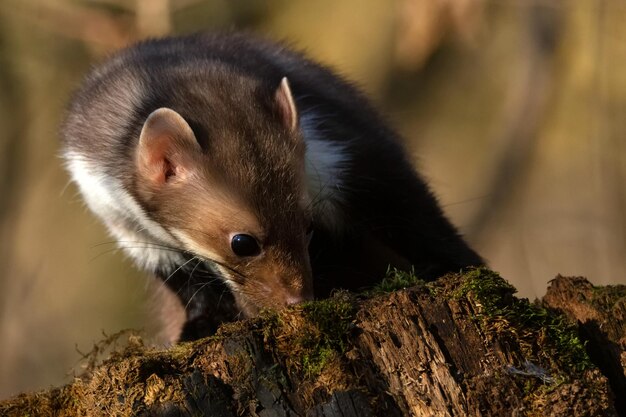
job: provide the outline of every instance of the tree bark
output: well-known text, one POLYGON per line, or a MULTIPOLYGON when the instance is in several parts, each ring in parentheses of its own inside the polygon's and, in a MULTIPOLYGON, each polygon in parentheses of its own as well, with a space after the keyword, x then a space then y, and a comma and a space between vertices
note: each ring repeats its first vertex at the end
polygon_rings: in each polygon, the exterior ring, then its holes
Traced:
MULTIPOLYGON (((514 297, 514 288, 492 272, 480 268, 385 294, 381 288, 364 296, 339 293, 329 300, 303 304, 278 312, 265 312, 255 319, 224 325, 215 336, 163 350, 145 348, 136 336, 127 347, 67 386, 38 393, 24 394, 0 403, 0 415, 54 415, 259 416, 356 417, 379 416, 618 416, 614 403, 623 382, 604 372, 604 365, 595 366, 592 350, 588 356, 574 326, 559 313, 514 297)), ((621 300, 606 302, 622 315, 604 316, 607 326, 594 326, 587 347, 594 350, 593 338, 612 341, 612 369, 624 369, 625 287, 620 288, 621 300)), ((576 318, 576 306, 586 301, 578 296, 580 285, 590 287, 586 280, 558 278, 551 286, 543 304, 576 318)), ((393 282, 391 288, 415 283, 413 277, 403 276, 393 282)), ((582 332, 587 321, 579 319, 582 332)))
POLYGON ((583 277, 568 278, 559 276, 552 281, 542 303, 549 308, 565 314, 569 319, 578 323, 580 338, 586 342, 586 349, 592 361, 608 379, 612 390, 615 394, 615 406, 620 416, 626 416, 626 286, 615 286, 595 287, 583 277))

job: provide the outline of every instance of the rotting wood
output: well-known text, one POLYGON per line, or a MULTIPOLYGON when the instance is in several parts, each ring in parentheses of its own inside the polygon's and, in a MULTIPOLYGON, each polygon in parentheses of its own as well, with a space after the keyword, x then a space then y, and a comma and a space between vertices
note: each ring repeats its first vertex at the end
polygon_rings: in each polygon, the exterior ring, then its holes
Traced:
POLYGON ((580 277, 565 277, 559 276, 551 282, 543 301, 544 306, 558 311, 565 314, 571 319, 579 323, 580 336, 586 343, 586 347, 591 359, 608 379, 615 396, 615 406, 620 416, 626 416, 626 286, 621 285, 615 286, 595 287, 587 279, 580 277))
MULTIPOLYGON (((255 319, 224 325, 214 337, 161 350, 143 348, 137 339, 126 349, 65 387, 32 394, 24 394, 0 403, 0 415, 52 415, 261 416, 354 417, 383 416, 616 416, 609 382, 590 361, 573 328, 561 317, 513 296, 514 288, 486 268, 444 277, 434 283, 420 284, 408 289, 368 296, 339 293, 330 299, 301 305, 279 312, 265 312, 255 319)), ((403 287, 401 278, 395 285, 403 287)))

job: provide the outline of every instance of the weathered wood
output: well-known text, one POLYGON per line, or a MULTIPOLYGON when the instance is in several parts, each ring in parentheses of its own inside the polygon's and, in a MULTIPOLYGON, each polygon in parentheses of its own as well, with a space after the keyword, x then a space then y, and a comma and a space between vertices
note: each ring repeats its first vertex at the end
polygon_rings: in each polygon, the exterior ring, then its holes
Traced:
POLYGON ((559 276, 551 282, 543 301, 545 306, 563 313, 573 320, 579 323, 580 335, 583 340, 587 342, 586 347, 591 359, 608 379, 615 396, 615 406, 620 416, 626 416, 626 285, 614 286, 596 287, 583 277, 576 277, 568 278, 559 276))
MULTIPOLYGON (((608 381, 591 363, 573 330, 563 318, 512 296, 514 288, 488 270, 474 270, 462 275, 450 275, 428 285, 421 284, 406 290, 367 296, 357 296, 340 293, 329 300, 301 305, 279 312, 266 312, 256 319, 226 325, 213 337, 160 350, 144 348, 138 339, 133 339, 129 347, 65 387, 44 392, 22 395, 0 403, 0 415, 127 415, 188 416, 192 415, 281 417, 456 416, 518 416, 522 415, 579 416, 616 416, 608 381)), ((405 275, 393 285, 408 285, 415 280, 405 275)))

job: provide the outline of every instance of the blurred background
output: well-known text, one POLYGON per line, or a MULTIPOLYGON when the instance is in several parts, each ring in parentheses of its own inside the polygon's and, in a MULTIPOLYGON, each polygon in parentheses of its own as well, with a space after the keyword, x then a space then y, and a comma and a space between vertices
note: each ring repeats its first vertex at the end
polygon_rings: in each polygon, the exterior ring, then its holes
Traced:
POLYGON ((98 221, 84 208, 58 157, 58 129, 69 95, 89 68, 115 50, 141 38, 210 29, 248 29, 275 39, 285 39, 359 83, 407 140, 407 146, 448 213, 473 246, 527 298, 540 297, 555 274, 586 276, 596 284, 626 283, 626 3, 620 0, 283 0, 1 0, 0 5, 0 397, 70 381, 71 370, 96 341, 123 328, 154 329, 150 285, 116 249, 98 221))

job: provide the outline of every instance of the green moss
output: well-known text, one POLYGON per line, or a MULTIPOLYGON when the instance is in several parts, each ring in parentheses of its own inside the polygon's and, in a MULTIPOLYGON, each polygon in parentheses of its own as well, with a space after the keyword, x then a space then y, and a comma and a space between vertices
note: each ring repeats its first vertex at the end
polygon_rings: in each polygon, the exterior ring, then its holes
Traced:
POLYGON ((332 298, 319 301, 309 302, 302 304, 302 310, 306 319, 311 323, 315 323, 321 334, 321 338, 320 342, 328 346, 339 350, 343 352, 345 348, 348 334, 353 325, 354 316, 356 311, 355 306, 351 297, 347 292, 341 292, 334 295, 332 298))
POLYGON ((469 297, 479 305, 481 318, 489 329, 502 333, 510 333, 520 341, 520 345, 528 360, 541 364, 557 372, 555 381, 559 379, 558 370, 581 372, 593 366, 585 350, 584 344, 578 338, 576 326, 572 325, 564 316, 547 310, 524 299, 519 299, 512 296, 517 290, 495 273, 485 268, 478 268, 465 273, 462 283, 452 294, 455 298, 469 297))
POLYGON ((365 293, 369 295, 376 295, 395 291, 419 285, 424 285, 426 282, 417 277, 414 270, 408 271, 404 271, 393 268, 389 268, 386 275, 380 283, 370 290, 365 293))
POLYGON ((318 345, 303 355, 302 360, 303 369, 306 376, 313 377, 319 375, 326 365, 338 357, 337 352, 328 346, 320 346, 318 345))
POLYGON ((339 355, 345 353, 348 343, 348 337, 353 325, 354 316, 356 311, 353 302, 348 293, 342 292, 329 299, 313 302, 303 303, 302 308, 305 319, 316 327, 316 331, 302 333, 297 342, 303 349, 302 356, 302 363, 304 372, 308 376, 317 376, 328 363, 339 355))
POLYGON ((626 302, 626 285, 607 285, 605 286, 592 286, 592 292, 593 296, 592 301, 592 305, 597 308, 610 314, 610 313, 617 304, 621 302, 626 302))
POLYGON ((340 292, 328 299, 303 303, 290 309, 282 310, 278 312, 270 311, 262 311, 260 326, 265 342, 275 344, 284 359, 287 366, 302 373, 305 378, 313 378, 319 375, 331 361, 338 359, 347 350, 349 334, 353 326, 353 322, 356 311, 353 299, 347 292, 340 292))
POLYGON ((453 296, 456 298, 466 297, 470 292, 480 302, 482 311, 486 314, 491 316, 505 314, 511 303, 514 299, 513 294, 517 291, 514 287, 503 279, 496 273, 485 268, 477 268, 469 271, 464 274, 464 279, 460 286, 454 291, 453 296))

